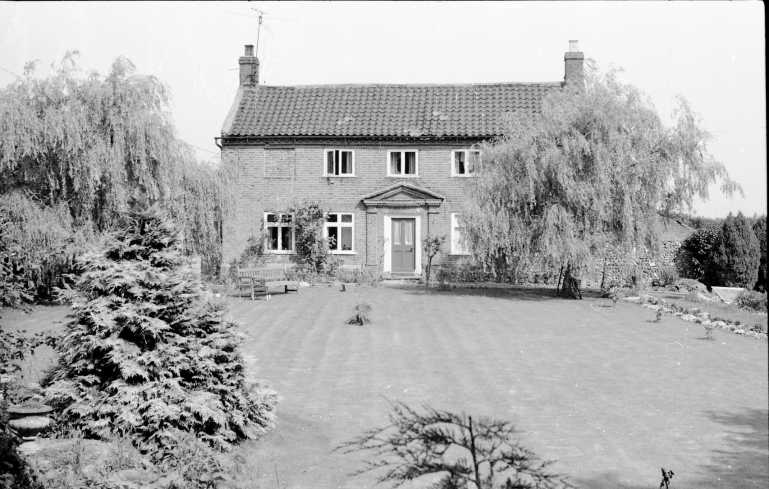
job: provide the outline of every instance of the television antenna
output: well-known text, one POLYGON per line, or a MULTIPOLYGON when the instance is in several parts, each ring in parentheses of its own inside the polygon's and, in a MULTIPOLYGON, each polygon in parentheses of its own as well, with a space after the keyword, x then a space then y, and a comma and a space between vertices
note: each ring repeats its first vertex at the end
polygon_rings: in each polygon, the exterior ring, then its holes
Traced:
POLYGON ((258 51, 261 27, 264 25, 265 30, 269 33, 276 38, 279 37, 265 24, 263 24, 263 17, 266 15, 270 15, 270 20, 286 21, 291 22, 298 22, 294 19, 273 16, 267 12, 257 8, 249 7, 249 8, 257 13, 257 15, 240 13, 236 12, 229 12, 230 14, 244 16, 254 18, 258 18, 257 40, 255 53, 258 55, 258 51))

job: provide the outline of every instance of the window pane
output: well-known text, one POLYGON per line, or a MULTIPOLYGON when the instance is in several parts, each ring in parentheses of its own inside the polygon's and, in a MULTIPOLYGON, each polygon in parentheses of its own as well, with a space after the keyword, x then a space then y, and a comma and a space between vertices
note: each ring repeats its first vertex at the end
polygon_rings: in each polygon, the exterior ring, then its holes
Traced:
POLYGON ((328 227, 328 233, 329 249, 333 250, 337 250, 338 236, 338 229, 335 225, 331 227, 328 227))
POLYGON ((346 223, 351 223, 353 222, 353 218, 352 214, 342 214, 341 217, 341 222, 346 223))
POLYGON ((401 152, 391 152, 391 165, 390 174, 401 174, 401 152))
POLYGON ((342 151, 341 154, 342 163, 341 174, 348 174, 352 173, 352 153, 348 151, 342 151))
POLYGON ((285 251, 289 251, 293 249, 293 244, 291 238, 291 229, 288 227, 282 227, 278 229, 280 229, 281 237, 281 250, 285 251))
POLYGON ((337 214, 333 213, 329 213, 327 217, 327 222, 337 222, 338 216, 337 214))
POLYGON ((327 174, 329 175, 333 175, 334 173, 334 151, 328 151, 327 154, 327 174))
POLYGON ((346 251, 352 251, 352 227, 343 227, 341 230, 342 237, 341 238, 341 250, 346 251))
POLYGON ((413 240, 412 241, 413 235, 413 221, 409 220, 405 220, 407 221, 403 221, 404 225, 404 245, 411 245, 413 240))
POLYGON ((290 223, 292 222, 292 218, 291 214, 281 214, 281 223, 290 223))
POLYGON ((278 250, 278 227, 268 227, 268 233, 267 246, 268 250, 278 250))
POLYGON ((274 214, 267 214, 267 222, 269 223, 273 223, 277 222, 277 216, 274 214))
POLYGON ((393 221, 393 242, 396 246, 401 244, 401 225, 402 221, 393 221))
POLYGON ((406 174, 416 174, 416 152, 405 152, 406 168, 406 174))
POLYGON ((468 163, 467 172, 468 173, 473 173, 475 167, 479 164, 481 156, 481 152, 479 151, 472 151, 470 154, 470 158, 468 163))
POLYGON ((455 154, 455 174, 461 175, 465 173, 465 155, 464 151, 456 151, 455 154))

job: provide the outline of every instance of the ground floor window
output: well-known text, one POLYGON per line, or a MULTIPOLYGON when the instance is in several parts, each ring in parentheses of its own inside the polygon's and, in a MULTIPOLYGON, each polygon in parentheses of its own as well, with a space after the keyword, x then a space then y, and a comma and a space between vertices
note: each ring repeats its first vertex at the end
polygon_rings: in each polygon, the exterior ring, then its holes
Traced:
POLYGON ((265 224, 267 232, 266 249, 276 253, 289 253, 294 251, 294 232, 291 225, 293 217, 289 214, 275 213, 265 213, 265 224))
POLYGON ((451 254, 469 254, 466 241, 463 232, 464 228, 459 221, 459 213, 451 213, 451 254))
POLYGON ((354 213, 344 213, 332 212, 327 215, 325 226, 325 236, 328 240, 330 250, 335 253, 354 253, 354 213))

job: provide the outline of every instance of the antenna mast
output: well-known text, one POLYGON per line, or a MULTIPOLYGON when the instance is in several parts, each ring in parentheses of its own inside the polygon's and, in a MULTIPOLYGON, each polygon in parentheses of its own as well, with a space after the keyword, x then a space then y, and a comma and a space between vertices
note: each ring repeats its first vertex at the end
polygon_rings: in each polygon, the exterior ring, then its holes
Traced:
POLYGON ((263 15, 267 13, 254 8, 251 9, 259 13, 258 22, 258 28, 257 39, 255 55, 258 56, 258 50, 260 34, 261 27, 263 19, 263 15))

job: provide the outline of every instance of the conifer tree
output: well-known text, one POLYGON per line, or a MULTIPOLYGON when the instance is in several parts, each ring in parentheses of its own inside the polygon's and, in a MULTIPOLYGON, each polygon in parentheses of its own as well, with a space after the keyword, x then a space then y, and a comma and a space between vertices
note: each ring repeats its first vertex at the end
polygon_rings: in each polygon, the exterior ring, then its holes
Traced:
POLYGON ((224 309, 203 301, 201 282, 180 250, 180 235, 172 220, 155 207, 137 206, 124 217, 124 223, 115 231, 106 235, 98 246, 78 258, 81 273, 73 288, 62 291, 62 298, 71 304, 73 310, 61 340, 57 346, 58 362, 46 382, 46 400, 59 411, 61 421, 68 427, 82 430, 87 436, 104 437, 117 433, 131 435, 139 448, 160 456, 179 432, 192 430, 199 438, 216 448, 225 449, 238 440, 258 437, 272 421, 276 394, 262 385, 246 385, 239 348, 240 336, 233 330, 235 324, 223 318, 224 309))
POLYGON ((754 289, 763 292, 767 291, 767 224, 767 220, 766 216, 761 216, 756 221, 752 228, 759 244, 759 260, 758 277, 754 289))
POLYGON ((740 212, 736 217, 730 213, 724 222, 719 235, 713 247, 713 253, 707 267, 706 280, 709 285, 714 285, 732 287, 743 287, 752 289, 758 278, 759 258, 759 243, 746 218, 740 212))

